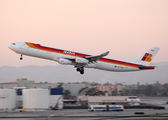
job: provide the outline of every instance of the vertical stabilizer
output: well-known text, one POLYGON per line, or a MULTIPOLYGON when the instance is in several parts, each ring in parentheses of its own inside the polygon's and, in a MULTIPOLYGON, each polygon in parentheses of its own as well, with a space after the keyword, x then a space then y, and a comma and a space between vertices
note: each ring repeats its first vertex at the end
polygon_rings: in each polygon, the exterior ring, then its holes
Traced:
POLYGON ((153 47, 151 48, 141 55, 130 62, 133 62, 145 65, 149 65, 151 61, 152 61, 156 54, 159 50, 161 48, 157 47, 153 47))

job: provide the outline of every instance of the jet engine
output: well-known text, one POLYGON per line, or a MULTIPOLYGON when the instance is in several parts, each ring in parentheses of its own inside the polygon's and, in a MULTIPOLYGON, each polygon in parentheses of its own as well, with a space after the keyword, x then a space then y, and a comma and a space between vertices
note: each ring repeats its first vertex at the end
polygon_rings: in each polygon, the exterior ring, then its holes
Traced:
POLYGON ((60 57, 58 63, 62 64, 63 65, 69 65, 73 62, 67 59, 61 58, 60 57))
POLYGON ((90 61, 84 58, 77 58, 79 57, 75 58, 75 62, 78 63, 82 63, 86 64, 90 61))

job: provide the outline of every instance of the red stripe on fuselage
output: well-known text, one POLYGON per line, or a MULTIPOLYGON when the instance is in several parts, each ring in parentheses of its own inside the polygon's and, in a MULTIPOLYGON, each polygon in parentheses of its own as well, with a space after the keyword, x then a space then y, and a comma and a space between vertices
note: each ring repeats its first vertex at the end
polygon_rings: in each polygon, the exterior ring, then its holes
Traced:
MULTIPOLYGON (((47 46, 42 46, 39 44, 30 43, 37 49, 43 50, 47 51, 52 52, 54 52, 62 54, 69 55, 77 57, 83 57, 90 56, 90 55, 79 53, 67 50, 63 50, 54 48, 46 47, 47 46), (69 52, 64 52, 67 51, 69 52), (75 54, 70 54, 73 53, 75 54)), ((132 67, 138 68, 139 65, 137 64, 130 63, 116 60, 105 58, 99 58, 99 61, 111 63, 116 64, 127 66, 132 67)))

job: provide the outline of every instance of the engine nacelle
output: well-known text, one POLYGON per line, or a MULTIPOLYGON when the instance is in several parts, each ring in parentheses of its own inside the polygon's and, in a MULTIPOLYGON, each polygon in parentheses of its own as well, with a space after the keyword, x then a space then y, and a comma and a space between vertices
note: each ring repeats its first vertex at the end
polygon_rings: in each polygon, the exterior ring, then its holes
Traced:
POLYGON ((79 57, 75 58, 75 62, 78 63, 82 63, 86 64, 90 61, 84 58, 77 58, 79 57))
POLYGON ((63 65, 68 65, 72 64, 72 61, 66 59, 60 58, 59 59, 58 63, 62 64, 63 65))

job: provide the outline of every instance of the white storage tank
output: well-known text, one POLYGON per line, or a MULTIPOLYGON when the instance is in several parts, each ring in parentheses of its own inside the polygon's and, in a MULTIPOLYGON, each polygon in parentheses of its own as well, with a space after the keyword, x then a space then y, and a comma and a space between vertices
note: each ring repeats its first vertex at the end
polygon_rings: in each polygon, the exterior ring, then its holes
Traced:
POLYGON ((11 110, 15 108, 16 108, 16 94, 14 89, 0 89, 0 109, 11 110))
POLYGON ((47 89, 25 89, 22 91, 23 95, 23 108, 26 109, 48 109, 49 107, 49 90, 47 89))

